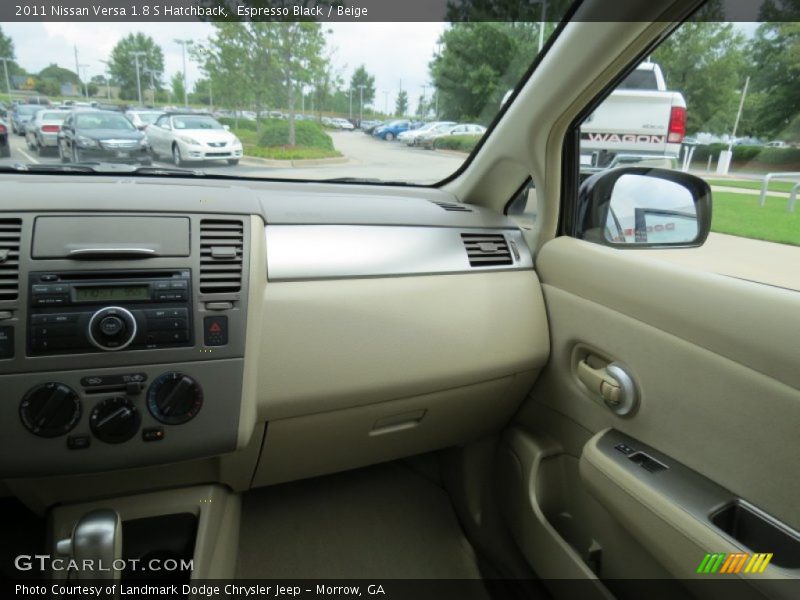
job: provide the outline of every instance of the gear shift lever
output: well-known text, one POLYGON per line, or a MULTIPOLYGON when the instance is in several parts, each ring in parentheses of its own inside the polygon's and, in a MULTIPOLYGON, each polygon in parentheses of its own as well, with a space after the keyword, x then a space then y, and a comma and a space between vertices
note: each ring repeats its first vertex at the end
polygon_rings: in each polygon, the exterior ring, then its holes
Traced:
POLYGON ((110 580, 117 581, 121 575, 121 571, 114 569, 115 561, 122 558, 122 528, 119 514, 113 509, 99 509, 90 512, 83 516, 74 527, 71 537, 58 542, 56 550, 59 554, 72 557, 77 563, 79 568, 77 575, 78 579, 110 580), (84 564, 89 568, 83 569, 84 564))

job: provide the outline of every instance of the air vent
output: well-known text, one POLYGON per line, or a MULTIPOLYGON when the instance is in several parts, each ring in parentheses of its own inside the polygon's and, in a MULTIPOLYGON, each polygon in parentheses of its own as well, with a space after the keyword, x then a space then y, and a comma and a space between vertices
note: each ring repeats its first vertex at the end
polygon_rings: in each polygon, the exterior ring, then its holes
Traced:
POLYGON ((244 226, 242 221, 236 220, 225 220, 203 219, 200 225, 200 292, 206 294, 233 293, 241 291, 244 226))
POLYGON ((512 265, 513 260, 505 237, 501 234, 462 233, 461 237, 467 252, 471 267, 482 267, 512 265))
POLYGON ((466 205, 462 204, 442 202, 433 202, 433 203, 447 211, 454 212, 473 212, 472 208, 466 205))
POLYGON ((21 232, 21 219, 0 219, 0 300, 14 300, 18 298, 19 288, 19 256, 21 232))

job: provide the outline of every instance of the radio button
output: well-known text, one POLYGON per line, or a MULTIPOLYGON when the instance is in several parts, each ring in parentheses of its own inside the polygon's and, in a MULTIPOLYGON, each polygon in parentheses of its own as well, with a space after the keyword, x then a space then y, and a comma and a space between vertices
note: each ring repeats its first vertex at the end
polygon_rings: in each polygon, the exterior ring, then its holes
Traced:
POLYGON ((186 292, 182 291, 155 291, 155 301, 187 301, 187 296, 186 292))
POLYGON ((170 289, 175 290, 188 290, 188 282, 185 280, 176 280, 174 281, 170 281, 170 289))
POLYGON ((183 343, 189 341, 189 334, 187 330, 182 331, 157 331, 148 335, 148 341, 152 340, 152 343, 158 344, 169 343, 183 343))
POLYGON ((38 352, 65 350, 82 349, 87 346, 86 341, 79 337, 70 336, 68 337, 35 337, 31 339, 31 349, 38 352))
POLYGON ((149 322, 156 319, 175 318, 188 319, 188 310, 185 308, 165 308, 163 309, 146 309, 143 311, 149 322))
POLYGON ((58 281, 58 276, 55 274, 44 274, 39 277, 39 281, 46 282, 58 281))
POLYGON ((57 314, 40 314, 31 316, 31 325, 55 324, 72 323, 77 322, 80 315, 76 313, 68 314, 57 314))
POLYGON ((53 338, 68 337, 72 337, 76 336, 76 329, 74 325, 66 324, 62 325, 54 325, 34 326, 32 335, 36 338, 55 337, 53 338))
POLYGON ((63 305, 67 303, 68 296, 34 296, 31 303, 35 306, 50 306, 63 305))
POLYGON ((119 317, 111 315, 100 319, 99 328, 102 333, 107 336, 115 336, 125 329, 125 324, 119 317))
POLYGON ((47 294, 51 293, 51 286, 47 285, 35 284, 31 286, 32 293, 36 295, 43 294, 47 294))
POLYGON ((157 281, 153 283, 153 289, 158 290, 169 290, 170 288, 170 282, 168 281, 157 281))
POLYGON ((186 331, 188 328, 187 319, 162 318, 164 319, 148 319, 148 329, 151 331, 174 331, 181 330, 186 331))

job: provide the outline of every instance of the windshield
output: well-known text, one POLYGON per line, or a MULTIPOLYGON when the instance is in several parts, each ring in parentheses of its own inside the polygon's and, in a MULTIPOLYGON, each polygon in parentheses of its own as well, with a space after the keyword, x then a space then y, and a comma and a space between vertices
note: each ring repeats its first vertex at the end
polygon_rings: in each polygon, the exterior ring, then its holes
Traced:
POLYGON ((37 105, 21 105, 16 108, 16 112, 20 115, 33 115, 37 112, 41 110, 42 107, 37 105))
POLYGON ((87 130, 121 130, 126 131, 135 130, 135 127, 125 118, 120 115, 88 112, 77 115, 76 120, 76 124, 77 128, 87 130))
POLYGON ((191 129, 195 130, 212 129, 223 129, 223 126, 217 121, 211 117, 195 116, 177 116, 172 118, 174 129, 191 129))
MULTIPOLYGON (((8 55, 10 95, 6 93, 0 64, 0 100, 26 102, 30 96, 46 97, 54 104, 88 109, 75 121, 79 128, 126 130, 151 125, 141 130, 154 154, 153 167, 178 166, 215 176, 307 180, 365 179, 371 183, 392 182, 435 185, 459 171, 486 133, 477 129, 419 144, 415 138, 473 122, 488 127, 504 107, 502 100, 507 91, 519 85, 574 0, 532 2, 505 23, 504 18, 469 20, 453 0, 446 16, 452 21, 382 22, 368 20, 322 19, 290 22, 244 18, 171 21, 166 18, 96 21, 52 17, 49 9, 40 22, 0 22, 0 55, 8 55), (90 115, 90 108, 120 111, 117 117, 90 115), (172 144, 189 144, 188 139, 200 144, 180 145, 177 159, 172 144), (198 137, 178 134, 198 131, 198 137)), ((23 138, 11 137, 9 158, 0 157, 0 166, 32 162, 23 138)), ((34 157, 39 164, 59 165, 57 152, 34 157)), ((263 2, 243 0, 234 4, 259 7, 263 2)), ((38 108, 19 108, 21 114, 38 108)))
POLYGON ((54 112, 43 112, 40 116, 40 120, 45 121, 63 121, 66 117, 67 113, 63 111, 56 111, 54 112))
POLYGON ((153 113, 137 112, 138 113, 133 113, 140 121, 145 123, 150 124, 154 123, 162 113, 152 112, 153 113))

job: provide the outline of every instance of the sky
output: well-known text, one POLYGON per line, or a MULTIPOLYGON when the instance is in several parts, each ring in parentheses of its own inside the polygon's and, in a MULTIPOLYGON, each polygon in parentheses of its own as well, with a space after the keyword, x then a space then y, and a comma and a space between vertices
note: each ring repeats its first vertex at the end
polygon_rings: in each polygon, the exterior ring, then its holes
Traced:
MULTIPOLYGON (((438 37, 447 25, 438 23, 335 23, 326 25, 332 31, 328 36, 329 56, 336 72, 348 83, 354 69, 363 63, 376 80, 376 108, 382 111, 386 102, 393 108, 400 86, 409 93, 410 106, 413 111, 424 86, 429 83, 428 64, 433 55, 438 37)), ((163 49, 165 61, 165 83, 176 72, 182 72, 182 48, 173 41, 177 37, 199 41, 206 40, 213 32, 213 27, 206 23, 98 23, 47 22, 43 23, 0 23, 0 28, 13 39, 18 64, 30 72, 37 72, 53 63, 75 72, 76 66, 74 47, 78 48, 78 62, 89 66, 83 70, 88 78, 103 73, 105 66, 99 60, 107 59, 116 43, 128 33, 141 31, 151 36, 163 49)), ((187 54, 187 77, 190 89, 201 74, 198 65, 190 61, 187 54)))

